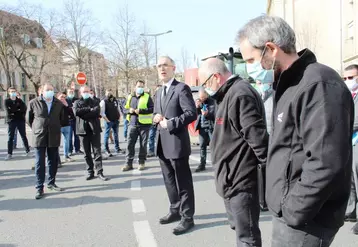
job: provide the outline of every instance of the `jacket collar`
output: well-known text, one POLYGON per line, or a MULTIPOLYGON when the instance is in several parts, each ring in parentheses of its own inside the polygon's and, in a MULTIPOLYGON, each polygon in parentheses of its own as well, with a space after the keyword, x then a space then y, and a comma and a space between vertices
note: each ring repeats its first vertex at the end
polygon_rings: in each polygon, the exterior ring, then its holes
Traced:
POLYGON ((316 63, 317 61, 316 57, 313 52, 308 49, 304 49, 298 53, 299 58, 286 70, 282 72, 278 80, 278 81, 273 83, 273 89, 276 91, 284 91, 290 86, 298 84, 301 80, 303 76, 305 70, 307 66, 313 63, 316 63))
POLYGON ((218 90, 212 97, 217 103, 219 103, 221 102, 228 91, 234 84, 236 82, 240 79, 239 75, 235 75, 228 78, 228 79, 218 90))

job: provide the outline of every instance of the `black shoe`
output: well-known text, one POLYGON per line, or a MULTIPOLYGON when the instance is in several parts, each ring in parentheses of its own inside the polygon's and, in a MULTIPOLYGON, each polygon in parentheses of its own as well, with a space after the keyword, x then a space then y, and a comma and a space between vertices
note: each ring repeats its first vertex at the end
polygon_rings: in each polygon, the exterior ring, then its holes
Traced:
POLYGON ((109 157, 113 157, 113 155, 108 151, 106 151, 106 155, 109 157))
POLYGON ((62 191, 65 189, 59 187, 55 184, 48 184, 47 187, 48 189, 54 191, 59 191, 57 192, 62 191))
POLYGON ((194 223, 193 219, 182 219, 179 224, 178 226, 173 229, 173 234, 175 235, 179 235, 183 234, 187 232, 192 228, 194 227, 194 223))
POLYGON ((91 174, 87 175, 86 180, 88 180, 86 181, 91 180, 95 178, 94 174, 91 174))
POLYGON ((235 231, 236 228, 234 227, 236 226, 230 225, 230 228, 235 231))
POLYGON ((116 152, 117 155, 124 154, 127 152, 124 150, 120 149, 117 151, 116 152))
POLYGON ((358 235, 358 223, 357 223, 353 226, 352 230, 353 234, 358 235))
POLYGON ((162 224, 168 224, 174 222, 179 221, 181 218, 179 214, 170 213, 165 216, 159 219, 159 223, 162 224))
POLYGON ((106 177, 102 174, 104 173, 100 173, 99 175, 98 173, 98 178, 102 180, 103 181, 107 181, 110 179, 106 177))
POLYGON ((357 218, 353 216, 345 216, 345 221, 348 222, 357 222, 357 218))
POLYGON ((85 153, 80 150, 79 150, 77 151, 76 152, 77 155, 82 154, 83 154, 85 153))
POLYGON ((36 193, 35 198, 36 200, 40 199, 44 197, 44 191, 42 190, 38 190, 36 193))
POLYGON ((206 169, 205 165, 200 165, 196 168, 195 172, 200 172, 206 170, 206 169))

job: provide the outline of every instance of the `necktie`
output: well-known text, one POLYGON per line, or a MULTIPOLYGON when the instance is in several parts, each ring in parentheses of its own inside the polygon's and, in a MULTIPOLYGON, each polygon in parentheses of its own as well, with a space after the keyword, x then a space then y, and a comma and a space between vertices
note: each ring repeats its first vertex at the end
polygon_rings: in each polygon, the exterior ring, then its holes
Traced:
POLYGON ((167 93, 167 86, 164 86, 163 91, 163 97, 165 97, 167 93))

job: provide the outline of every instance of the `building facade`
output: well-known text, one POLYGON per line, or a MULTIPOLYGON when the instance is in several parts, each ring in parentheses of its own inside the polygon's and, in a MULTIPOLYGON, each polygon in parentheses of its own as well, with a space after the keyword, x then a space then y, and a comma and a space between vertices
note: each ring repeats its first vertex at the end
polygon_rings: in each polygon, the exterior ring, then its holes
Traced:
POLYGON ((51 83, 56 87, 61 84, 62 78, 62 72, 61 53, 54 44, 50 36, 45 30, 40 23, 21 17, 17 15, 0 10, 0 40, 1 44, 0 49, 0 118, 5 117, 4 101, 7 97, 7 89, 14 86, 20 93, 24 102, 27 104, 29 100, 37 96, 35 86, 43 83, 51 83))
POLYGON ((331 67, 341 74, 343 69, 350 64, 358 62, 358 0, 268 0, 267 5, 267 14, 272 15, 279 16, 286 20, 296 32, 297 40, 297 49, 309 48, 316 54, 318 61, 331 67))

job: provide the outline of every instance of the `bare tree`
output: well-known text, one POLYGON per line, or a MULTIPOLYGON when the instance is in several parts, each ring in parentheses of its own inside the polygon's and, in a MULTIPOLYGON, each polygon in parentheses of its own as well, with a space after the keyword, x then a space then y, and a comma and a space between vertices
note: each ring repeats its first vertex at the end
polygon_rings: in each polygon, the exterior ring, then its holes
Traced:
POLYGON ((118 67, 118 72, 123 75, 123 81, 126 89, 126 93, 130 93, 130 84, 131 80, 135 77, 136 71, 139 65, 139 61, 138 44, 139 39, 135 29, 135 18, 129 10, 128 5, 126 5, 122 8, 120 8, 114 19, 113 28, 110 32, 109 37, 109 48, 111 52, 111 60, 116 62, 116 64, 118 67))
POLYGON ((184 72, 190 65, 190 57, 188 51, 185 47, 182 47, 181 50, 181 61, 182 71, 184 72))
POLYGON ((20 68, 23 74, 32 84, 36 93, 44 78, 50 81, 59 81, 62 73, 54 74, 52 70, 50 73, 47 69, 51 64, 55 66, 61 62, 61 54, 51 39, 51 33, 56 25, 53 12, 44 12, 41 6, 37 6, 29 5, 24 2, 20 2, 18 7, 13 9, 14 14, 2 11, 1 14, 2 18, 2 26, 4 26, 4 35, 2 40, 1 53, 1 63, 4 68, 9 86, 14 86, 15 76, 10 74, 10 70, 17 66, 20 68), (44 29, 45 22, 49 32, 44 29), (12 62, 12 68, 9 67, 12 62))
POLYGON ((99 31, 97 23, 89 9, 85 8, 84 2, 80 0, 67 0, 64 4, 64 9, 61 24, 62 22, 62 27, 58 35, 58 41, 66 60, 70 63, 73 62, 77 65, 79 71, 83 71, 90 72, 90 68, 86 68, 86 58, 90 52, 96 49, 102 38, 102 33, 99 31))

